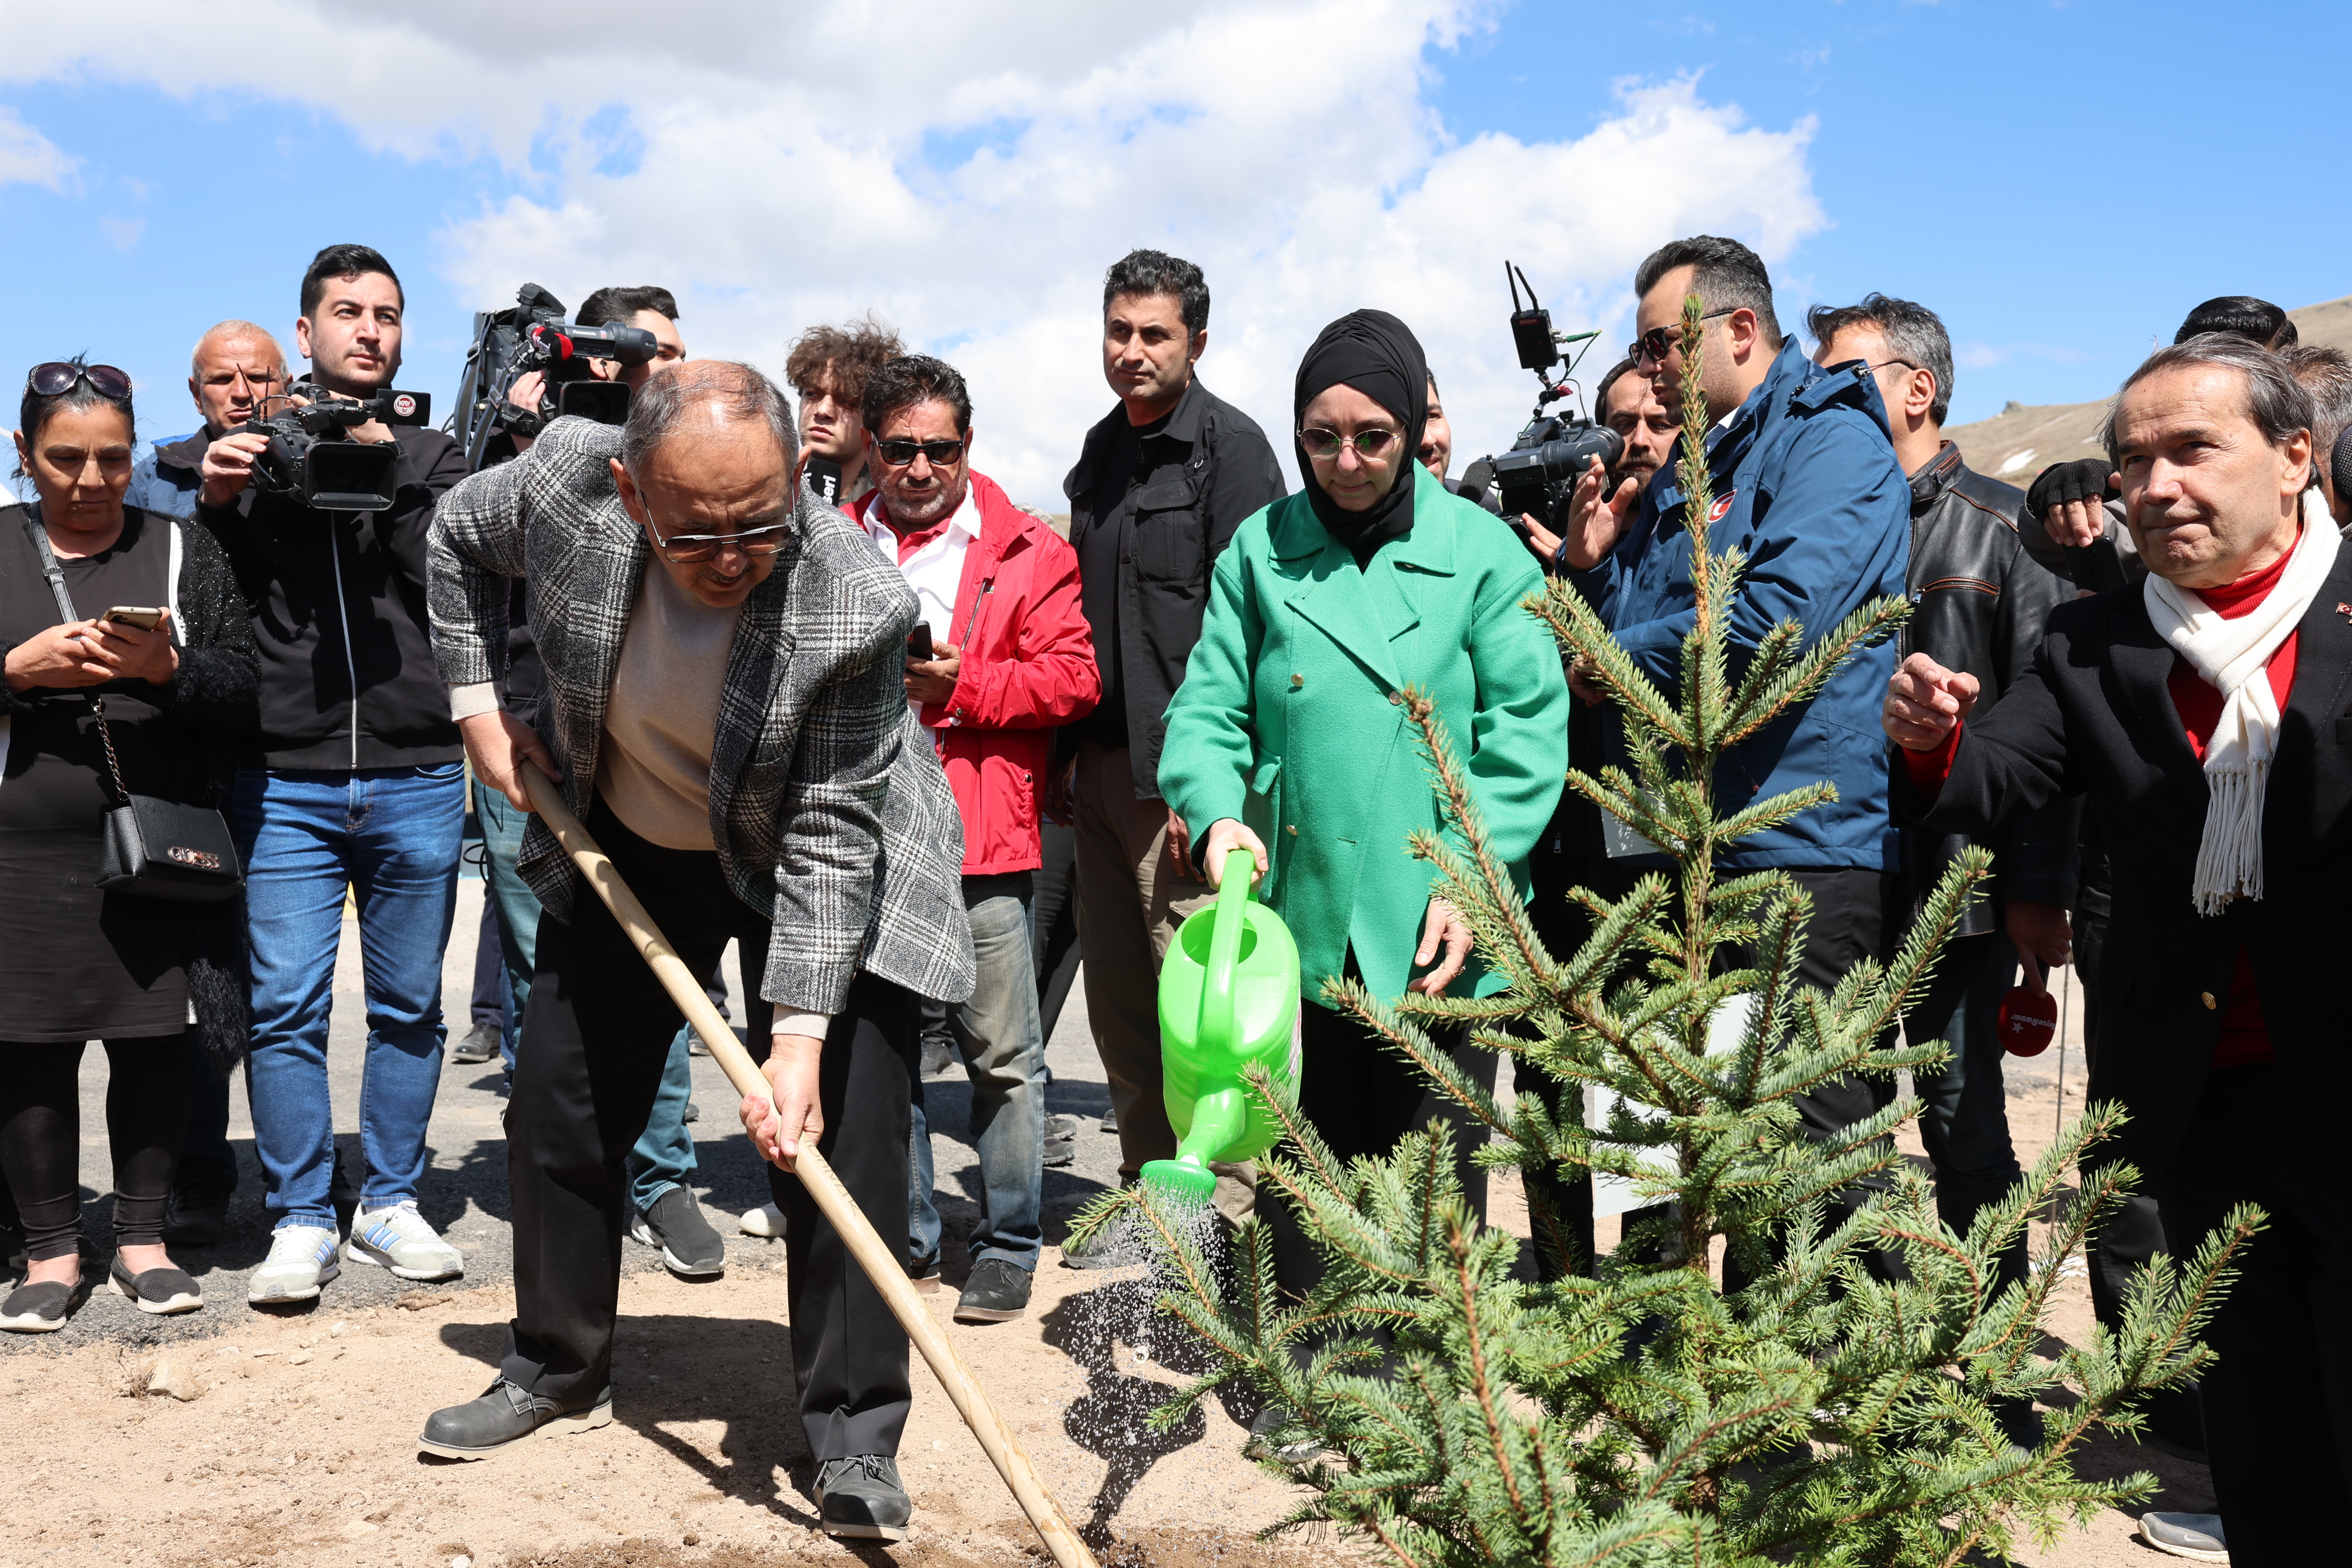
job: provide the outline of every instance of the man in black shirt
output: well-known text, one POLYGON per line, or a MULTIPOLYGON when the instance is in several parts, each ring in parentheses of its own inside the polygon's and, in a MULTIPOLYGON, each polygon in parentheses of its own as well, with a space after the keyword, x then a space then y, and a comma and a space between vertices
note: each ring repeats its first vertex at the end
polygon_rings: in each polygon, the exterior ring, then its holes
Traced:
MULTIPOLYGON (((1176 1143, 1163 1104, 1156 995, 1159 963, 1181 920, 1213 896, 1191 865, 1185 828, 1160 799, 1157 779, 1166 709, 1201 632, 1210 567, 1244 520, 1286 492, 1276 456, 1257 424, 1198 382, 1192 368, 1205 348, 1210 294, 1199 267, 1157 251, 1138 249, 1108 270, 1104 298, 1104 374, 1121 403, 1092 428, 1065 487, 1103 698, 1091 715, 1064 731, 1056 763, 1070 766, 1076 833, 1075 887, 1089 1019, 1107 1076, 1122 1151, 1121 1177, 1131 1182, 1145 1161, 1173 1157, 1176 1143)), ((1218 1202, 1230 1215, 1248 1208, 1246 1180, 1221 1179, 1218 1202)))
MULTIPOLYGON (((427 532, 437 499, 465 473, 462 449, 442 432, 369 424, 352 429, 359 440, 397 443, 393 507, 378 512, 328 511, 251 483, 265 437, 234 429, 211 444, 203 458, 198 515, 226 545, 254 619, 261 655, 258 730, 244 742, 231 819, 247 868, 254 974, 248 1091, 274 1232, 269 1255, 250 1278, 247 1300, 261 1304, 315 1299, 339 1270, 333 1135, 326 1061, 331 984, 347 889, 357 906, 370 1026, 359 1120, 367 1173, 343 1257, 418 1280, 460 1275, 463 1258, 417 1212, 445 1035, 439 971, 454 915, 465 793, 463 751, 430 645, 425 600, 427 532)), ((365 398, 392 384, 400 366, 404 294, 388 261, 370 248, 342 244, 320 251, 303 277, 296 346, 311 363, 310 396, 365 398)))

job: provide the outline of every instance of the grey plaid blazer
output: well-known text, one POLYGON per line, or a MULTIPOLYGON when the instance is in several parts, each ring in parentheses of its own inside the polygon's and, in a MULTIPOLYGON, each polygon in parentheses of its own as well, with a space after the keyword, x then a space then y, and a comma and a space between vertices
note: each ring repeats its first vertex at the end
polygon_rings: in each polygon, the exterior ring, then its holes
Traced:
MULTIPOLYGON (((919 612, 912 594, 853 521, 803 490, 772 574, 749 595, 730 656, 710 771, 711 826, 723 869, 739 897, 774 923, 762 993, 784 1009, 839 1014, 860 967, 925 997, 961 1002, 975 988, 975 958, 961 890, 962 825, 934 748, 915 722, 903 691, 901 650, 919 612)), ((569 418, 553 423, 523 458, 467 478, 440 499, 430 539, 429 611, 437 667, 451 685, 488 681, 500 670, 510 577, 527 576, 545 680, 536 727, 561 769, 567 803, 585 820, 593 802, 603 724, 625 629, 651 550, 621 503, 608 461, 621 451, 617 429, 569 418)), ((550 912, 568 921, 580 879, 548 828, 533 816, 520 849, 520 871, 550 912)))

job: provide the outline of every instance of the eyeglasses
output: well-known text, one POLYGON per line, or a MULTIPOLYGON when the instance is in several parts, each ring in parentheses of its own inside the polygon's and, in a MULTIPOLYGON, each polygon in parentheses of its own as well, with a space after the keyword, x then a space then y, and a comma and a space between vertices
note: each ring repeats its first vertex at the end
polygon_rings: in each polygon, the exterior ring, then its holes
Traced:
POLYGON ((792 524, 782 522, 726 534, 675 534, 657 539, 657 547, 664 559, 676 564, 691 564, 711 561, 726 545, 734 545, 746 557, 761 558, 777 554, 792 524))
POLYGON ((1906 360, 1896 358, 1892 358, 1885 362, 1866 363, 1866 368, 1873 372, 1893 365, 1900 365, 1911 371, 1917 372, 1925 368, 1906 360))
POLYGON ((919 452, 935 466, 945 466, 960 461, 966 443, 960 439, 941 439, 919 442, 909 439, 895 438, 877 441, 877 454, 883 462, 894 468, 905 467, 912 463, 919 452))
POLYGON ((131 395, 132 384, 127 374, 116 367, 101 364, 80 365, 66 362, 48 362, 34 366, 28 376, 28 389, 42 396, 54 396, 66 393, 85 378, 99 395, 109 399, 123 399, 131 395))
MULTIPOLYGON (((1654 327, 1627 346, 1626 356, 1637 364, 1647 363, 1664 363, 1666 355, 1682 331, 1678 321, 1673 325, 1654 327)), ((1742 307, 1727 307, 1706 312, 1699 318, 1703 321, 1725 315, 1742 307)))
POLYGON ((1359 457, 1368 461, 1377 461, 1402 439, 1402 433, 1392 428, 1370 426, 1349 437, 1330 429, 1318 428, 1302 429, 1296 434, 1298 443, 1311 458, 1328 460, 1335 458, 1346 447, 1352 445, 1359 457))

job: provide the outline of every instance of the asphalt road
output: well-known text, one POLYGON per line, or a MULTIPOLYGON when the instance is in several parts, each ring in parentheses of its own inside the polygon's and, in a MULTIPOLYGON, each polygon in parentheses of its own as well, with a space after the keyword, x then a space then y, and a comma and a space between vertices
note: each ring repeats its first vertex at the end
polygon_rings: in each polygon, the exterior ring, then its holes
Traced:
MULTIPOLYGON (((510 1279, 512 1258, 501 1068, 446 1063, 428 1131, 430 1168, 418 1201, 422 1214, 464 1251, 467 1286, 510 1279)), ((242 1083, 232 1086, 231 1139, 239 1163, 239 1184, 223 1240, 210 1248, 174 1247, 173 1259, 198 1279, 207 1297, 203 1310, 167 1318, 146 1317, 110 1289, 98 1289, 62 1331, 47 1335, 0 1334, 0 1356, 54 1353, 101 1338, 131 1346, 227 1333, 258 1310, 245 1303, 247 1277, 267 1254, 269 1227, 242 1083)), ((1076 1163, 1045 1173, 1045 1239, 1059 1242, 1071 1215, 1117 1179, 1118 1144, 1097 1126, 1108 1105, 1107 1084, 1088 1035, 1082 986, 1074 988, 1049 1047, 1048 1113, 1073 1113, 1080 1121, 1076 1163)), ((766 1201, 766 1179, 736 1119, 737 1097, 709 1057, 694 1057, 698 1194, 732 1250, 782 1246, 738 1234, 734 1216, 766 1201)), ((977 1221, 980 1187, 976 1152, 964 1136, 971 1090, 960 1066, 926 1082, 926 1104, 934 1141, 937 1198, 947 1232, 943 1269, 948 1284, 960 1286, 968 1267, 961 1241, 977 1221)), ((339 1151, 355 1182, 363 1165, 357 1128, 366 1030, 357 928, 347 917, 336 968, 329 1064, 339 1151)), ((104 1120, 106 1055, 94 1046, 85 1054, 80 1081, 80 1162, 85 1233, 102 1261, 112 1257, 111 1174, 104 1120)), ((457 921, 444 963, 444 1011, 452 1042, 468 1029, 473 959, 483 888, 469 871, 460 885, 457 921)), ((320 1314, 386 1302, 425 1287, 348 1260, 317 1302, 268 1310, 277 1315, 320 1314)), ((625 1255, 631 1267, 658 1268, 657 1253, 631 1244, 625 1255)), ((733 1017, 742 1017, 731 952, 725 963, 733 1017)))

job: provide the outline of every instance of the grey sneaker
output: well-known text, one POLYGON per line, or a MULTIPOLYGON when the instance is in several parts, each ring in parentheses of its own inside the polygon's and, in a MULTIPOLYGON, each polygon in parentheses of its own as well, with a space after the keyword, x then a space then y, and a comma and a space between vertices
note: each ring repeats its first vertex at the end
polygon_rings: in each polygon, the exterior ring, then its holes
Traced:
POLYGON ((649 1210, 634 1212, 627 1234, 632 1240, 660 1249, 666 1268, 683 1279, 709 1279, 724 1273, 725 1243, 704 1215, 691 1191, 681 1185, 665 1191, 649 1210))
POLYGON ((463 1253, 446 1240, 422 1217, 414 1201, 404 1201, 389 1207, 355 1213, 346 1252, 351 1261, 386 1267, 396 1278, 432 1282, 463 1276, 463 1253))
POLYGON ((824 1531, 835 1537, 894 1542, 905 1539, 912 1510, 892 1456, 866 1455, 824 1462, 814 1489, 824 1531))
POLYGON ((263 1305, 318 1299, 322 1284, 339 1277, 336 1232, 332 1227, 297 1224, 282 1226, 273 1233, 268 1255, 248 1279, 248 1304, 263 1305))
POLYGON ((588 1410, 568 1414, 559 1411, 553 1400, 537 1395, 501 1377, 475 1400, 435 1411, 429 1417, 417 1442, 421 1451, 456 1459, 484 1459, 535 1438, 586 1431, 608 1425, 612 1418, 612 1393, 608 1384, 588 1410))
POLYGON ((1074 1163, 1076 1156, 1076 1140, 1080 1125, 1079 1119, 1072 1115, 1057 1114, 1045 1118, 1042 1164, 1047 1168, 1066 1167, 1074 1163))
POLYGON ((467 1065, 480 1065, 498 1058, 501 1056, 501 1031, 497 1024, 482 1023, 477 1025, 451 1048, 450 1060, 454 1063, 467 1065))
POLYGON ((1024 1316, 1031 1296, 1033 1279, 1031 1273, 1003 1258, 984 1258, 974 1267, 953 1315, 956 1321, 969 1323, 1014 1321, 1024 1316))
POLYGON ((1243 1451, 1244 1458, 1257 1460, 1274 1459, 1285 1464, 1306 1465, 1333 1455, 1312 1435, 1303 1435, 1287 1441, 1276 1441, 1276 1433, 1295 1421, 1294 1413, 1286 1406, 1269 1406, 1254 1420, 1243 1451))
POLYGON ((2198 1562, 2226 1564, 2230 1562, 2221 1517, 2215 1514, 2165 1512, 2149 1512, 2141 1517, 2139 1533, 2145 1542, 2160 1552, 2198 1562))

